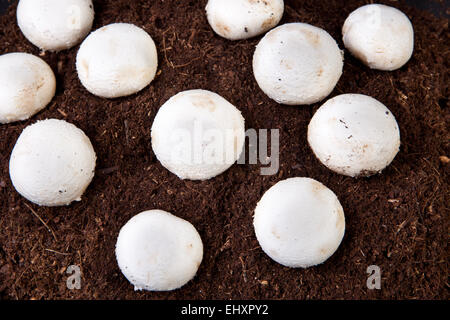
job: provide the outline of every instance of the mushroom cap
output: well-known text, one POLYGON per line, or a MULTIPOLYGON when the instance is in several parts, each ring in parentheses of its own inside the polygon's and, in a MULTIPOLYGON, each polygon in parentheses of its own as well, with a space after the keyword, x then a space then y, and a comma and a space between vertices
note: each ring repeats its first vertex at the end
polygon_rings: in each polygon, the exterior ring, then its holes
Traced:
POLYGON ((47 119, 26 127, 20 135, 12 152, 9 165, 10 177, 15 188, 23 197, 36 204, 44 206, 57 206, 68 205, 73 201, 81 201, 81 197, 94 176, 96 157, 95 152, 89 139, 78 127, 63 120, 47 119))
POLYGON ((250 38, 261 34, 272 28, 278 24, 282 17, 284 9, 284 0, 209 0, 206 7, 207 17, 209 23, 215 32, 219 35, 230 40, 237 40, 250 38))
POLYGON ((182 179, 203 180, 211 178, 225 172, 239 157, 242 152, 245 140, 245 128, 244 119, 238 109, 218 94, 205 90, 191 90, 178 93, 167 101, 159 110, 154 120, 151 132, 153 150, 156 156, 163 166, 182 179))
POLYGON ((334 193, 318 181, 308 178, 301 178, 297 177, 278 182, 265 193, 257 205, 254 217, 254 226, 257 239, 264 252, 271 258, 282 265, 295 268, 299 267, 304 268, 323 263, 337 250, 343 238, 345 230, 345 219, 342 206, 334 193))
POLYGON ((272 99, 281 104, 294 105, 308 105, 322 100, 332 92, 342 74, 343 64, 343 55, 336 42, 325 30, 303 23, 288 23, 280 26, 267 33, 257 45, 253 59, 253 71, 259 87, 272 99))
POLYGON ((141 213, 130 219, 121 229, 117 239, 116 248, 116 257, 119 267, 124 275, 134 286, 136 290, 163 291, 170 291, 181 287, 194 278, 203 258, 203 245, 199 234, 192 224, 167 212, 160 210, 149 210, 141 213))
POLYGON ((0 56, 0 123, 8 123, 16 121, 26 120, 47 106, 54 96, 56 88, 56 82, 54 74, 49 65, 42 59, 33 55, 25 53, 8 53, 0 56))
POLYGON ((317 158, 330 169, 338 173, 352 177, 359 176, 368 176, 380 172, 392 162, 399 150, 400 144, 400 131, 394 115, 382 103, 371 97, 359 94, 343 94, 329 100, 316 111, 308 127, 308 141, 317 158))
POLYGON ((154 41, 148 33, 142 29, 132 24, 120 23, 115 23, 103 27, 93 32, 83 41, 78 52, 76 62, 76 66, 79 78, 84 87, 90 92, 95 95, 106 98, 114 98, 131 95, 143 89, 154 79, 158 65, 157 52, 154 41))
POLYGON ((398 69, 408 62, 412 55, 414 47, 414 33, 412 24, 406 15, 398 9, 389 6, 378 4, 370 4, 361 7, 352 12, 346 20, 343 27, 343 41, 346 48, 356 57, 371 68, 381 70, 390 71, 398 69))
POLYGON ((17 9, 17 19, 19 27, 27 39, 36 46, 43 50, 58 51, 71 48, 79 43, 88 34, 92 27, 94 18, 94 12, 93 5, 91 0, 20 0, 17 9))

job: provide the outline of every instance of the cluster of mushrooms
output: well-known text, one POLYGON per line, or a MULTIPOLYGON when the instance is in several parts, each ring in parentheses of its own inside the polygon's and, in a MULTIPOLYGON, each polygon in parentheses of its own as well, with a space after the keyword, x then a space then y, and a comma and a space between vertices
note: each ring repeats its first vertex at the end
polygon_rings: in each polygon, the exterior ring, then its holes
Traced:
MULTIPOLYGON (((321 101, 331 94, 342 74, 344 55, 333 38, 323 29, 304 23, 289 23, 274 28, 281 20, 284 9, 283 0, 209 0, 206 9, 208 22, 218 35, 234 41, 264 34, 256 48, 253 59, 253 71, 257 84, 266 95, 280 104, 291 105, 308 105, 321 101)), ((77 54, 76 69, 82 85, 92 94, 109 99, 135 94, 149 85, 157 74, 158 60, 155 43, 147 32, 133 24, 115 23, 100 28, 89 35, 95 17, 92 0, 20 0, 17 10, 18 25, 27 39, 42 50, 57 51, 68 49, 82 42, 77 54)), ((162 165, 181 179, 200 180, 210 179, 224 172, 234 164, 243 150, 245 139, 244 119, 237 108, 218 94, 205 90, 197 89, 178 93, 161 106, 154 120, 151 133, 153 151, 162 165), (219 163, 205 163, 201 161, 175 161, 172 152, 176 143, 170 134, 178 130, 191 134, 196 126, 222 131, 232 131, 232 137, 225 142, 225 148, 234 151, 232 156, 219 163)), ((304 177, 296 177, 278 182, 265 193, 255 209, 254 220, 255 233, 263 251, 275 261, 285 266, 305 268, 323 263, 336 251, 344 235, 345 225, 344 211, 335 194, 320 182, 304 177)), ((327 101, 317 110, 308 127, 308 143, 319 161, 334 172, 352 177, 367 176, 380 172, 393 161, 400 148, 400 132, 394 116, 382 103, 371 97, 355 93, 338 95, 327 101)), ((48 119, 27 126, 20 135, 10 157, 10 178, 17 192, 30 201, 41 206, 63 206, 80 200, 95 174, 96 153, 89 139, 82 130, 64 120, 48 119)), ((203 243, 194 225, 163 210, 149 210, 134 216, 121 229, 116 242, 116 258, 121 271, 137 290, 165 291, 180 288, 195 276, 203 258, 203 243)), ((348 16, 342 30, 345 47, 370 68, 391 71, 402 67, 411 57, 414 45, 413 28, 407 16, 397 9, 384 5, 372 4, 360 7, 348 16)), ((0 123, 5 124, 28 119, 47 106, 55 94, 56 80, 51 68, 40 58, 26 53, 8 53, 0 56, 0 123)), ((193 153, 202 156, 207 143, 193 153)))

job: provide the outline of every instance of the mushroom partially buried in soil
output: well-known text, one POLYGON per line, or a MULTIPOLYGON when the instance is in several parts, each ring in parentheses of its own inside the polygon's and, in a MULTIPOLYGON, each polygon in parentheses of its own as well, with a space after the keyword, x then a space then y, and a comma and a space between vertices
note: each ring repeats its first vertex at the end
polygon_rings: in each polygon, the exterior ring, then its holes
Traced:
POLYGON ((391 163, 399 151, 400 143, 400 131, 395 118, 388 108, 374 98, 359 94, 343 94, 329 100, 316 111, 308 127, 308 142, 316 156, 325 166, 338 173, 352 177, 367 176, 380 172, 391 163))
POLYGON ((7 123, 24 120, 29 118, 47 106, 54 96, 56 87, 56 82, 54 74, 49 65, 42 59, 33 55, 25 53, 9 53, 0 56, 0 123, 7 123))
POLYGON ((94 10, 92 0, 20 0, 17 9, 17 18, 18 24, 22 32, 29 41, 41 49, 52 51, 58 51, 71 48, 81 42, 91 29, 93 24, 94 16, 94 10))
POLYGON ((81 197, 94 176, 96 157, 92 144, 84 132, 75 126, 63 120, 47 119, 26 127, 18 138, 11 155, 9 166, 10 177, 15 188, 23 197, 36 204, 44 206, 57 206, 68 205, 74 201, 81 201, 81 197))
POLYGON ((257 205, 254 217, 254 226, 257 239, 263 251, 272 259, 285 266, 295 268, 299 267, 305 268, 320 264, 327 260, 338 248, 343 238, 345 230, 345 219, 343 209, 337 197, 333 192, 318 181, 308 178, 302 178, 296 177, 278 182, 265 193, 257 205))
POLYGON ((151 210, 140 213, 129 220, 121 229, 116 244, 116 258, 120 269, 124 275, 134 286, 136 290, 163 291, 170 291, 181 287, 194 278, 203 258, 203 245, 199 234, 192 224, 167 212, 160 210, 151 210))
POLYGON ((217 176, 227 170, 241 156, 245 139, 245 128, 244 119, 238 109, 218 94, 205 90, 189 90, 177 94, 168 100, 159 110, 154 120, 151 131, 152 147, 156 156, 163 166, 182 179, 203 180, 217 176))
POLYGON ((342 32, 345 47, 356 57, 369 67, 373 69, 388 71, 399 69, 408 62, 412 55, 414 47, 414 34, 413 27, 410 20, 404 13, 397 9, 389 6, 378 4, 371 4, 360 7, 349 15, 344 24, 342 32))
POLYGON ((250 38, 261 34, 269 30, 278 24, 282 17, 284 9, 284 0, 209 0, 206 7, 207 18, 210 25, 217 34, 229 40, 237 40, 250 38))
POLYGON ((272 99, 281 104, 294 105, 307 105, 315 103, 323 99, 331 93, 341 76, 343 68, 343 54, 336 42, 325 30, 305 23, 288 23, 273 29, 264 36, 257 46, 253 58, 253 71, 259 87, 272 99))
POLYGON ((150 35, 142 29, 132 24, 120 23, 115 23, 103 27, 90 34, 82 43, 78 52, 76 60, 76 67, 80 81, 87 90, 95 95, 106 98, 114 98, 131 95, 138 92, 151 83, 155 76, 158 63, 156 46, 150 35))

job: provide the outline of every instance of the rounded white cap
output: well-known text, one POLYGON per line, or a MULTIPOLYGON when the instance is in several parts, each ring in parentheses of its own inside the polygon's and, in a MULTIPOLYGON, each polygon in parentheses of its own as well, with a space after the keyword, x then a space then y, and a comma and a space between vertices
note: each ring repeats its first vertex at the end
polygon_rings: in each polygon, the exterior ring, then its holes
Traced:
POLYGON ((223 173, 241 156, 245 139, 245 128, 244 119, 238 109, 226 100, 217 94, 206 90, 189 90, 177 94, 168 100, 159 110, 155 118, 151 131, 153 151, 162 165, 181 179, 200 180, 208 179, 223 173))
POLYGON ((27 39, 36 46, 43 50, 58 51, 70 48, 78 44, 88 34, 92 27, 94 18, 94 12, 93 5, 91 0, 20 0, 17 9, 17 18, 19 27, 27 39))
POLYGON ((209 23, 215 32, 219 35, 230 40, 237 40, 250 38, 261 34, 269 30, 278 24, 282 17, 284 9, 284 4, 283 0, 209 0, 206 7, 207 17, 209 23))
POLYGON ((343 238, 345 229, 345 219, 343 209, 336 196, 333 192, 318 181, 308 178, 292 178, 278 182, 263 195, 255 210, 254 223, 256 236, 263 251, 271 258, 282 265, 295 268, 300 267, 305 268, 323 263, 337 250, 343 238))
POLYGON ((81 197, 93 178, 95 168, 96 156, 90 140, 79 128, 63 120, 47 119, 36 123, 25 128, 19 137, 12 152, 9 165, 10 177, 15 188, 23 197, 36 204, 44 206, 57 206, 68 205, 73 201, 80 201, 81 197))
POLYGON ((329 100, 317 110, 308 127, 308 141, 314 153, 321 162, 330 169, 338 173, 349 176, 368 176, 380 172, 392 162, 399 150, 400 144, 400 134, 398 125, 394 116, 382 103, 371 97, 359 94, 343 94, 329 100))
POLYGON ((116 257, 119 267, 124 275, 134 286, 135 290, 164 291, 170 291, 181 287, 194 278, 201 263, 203 255, 203 245, 200 236, 192 224, 167 212, 160 210, 143 211, 129 220, 121 229, 116 244, 116 257))
POLYGON ((26 120, 47 106, 54 96, 56 87, 56 82, 54 74, 52 70, 48 64, 40 58, 30 54, 24 53, 8 53, 0 56, 0 123, 7 123, 17 121, 26 120))
POLYGON ((398 9, 384 5, 378 4, 372 4, 363 6, 352 12, 346 20, 343 27, 343 40, 346 48, 356 57, 371 68, 381 70, 390 71, 398 69, 408 62, 412 55, 414 46, 414 33, 412 25, 407 16, 398 9))
POLYGON ((115 23, 103 27, 90 34, 82 43, 78 52, 76 62, 76 66, 79 78, 84 87, 90 92, 95 95, 106 98, 114 98, 131 95, 138 92, 147 86, 154 79, 157 69, 158 64, 156 47, 153 40, 148 33, 135 25, 122 23, 115 23))
POLYGON ((278 27, 267 33, 257 46, 253 58, 253 71, 258 85, 267 95, 278 103, 290 105, 306 105, 315 103, 323 99, 331 93, 336 85, 342 73, 343 65, 343 55, 336 42, 325 30, 303 23, 289 23, 278 27))

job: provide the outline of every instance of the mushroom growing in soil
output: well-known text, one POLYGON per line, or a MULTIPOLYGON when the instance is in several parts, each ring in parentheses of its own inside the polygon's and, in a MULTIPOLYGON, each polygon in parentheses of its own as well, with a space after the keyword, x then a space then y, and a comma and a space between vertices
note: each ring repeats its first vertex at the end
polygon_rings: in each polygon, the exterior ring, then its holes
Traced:
POLYGON ((192 224, 167 212, 160 210, 149 210, 141 213, 130 219, 121 229, 117 239, 116 248, 116 258, 120 269, 124 275, 134 286, 135 290, 164 291, 170 291, 181 287, 194 278, 203 258, 203 245, 199 234, 192 224))
POLYGON ((345 219, 343 209, 337 197, 332 191, 316 180, 298 177, 280 181, 264 193, 255 210, 254 221, 254 226, 257 239, 263 251, 272 259, 285 266, 295 268, 299 267, 305 268, 320 264, 327 260, 338 248, 343 238, 345 230, 345 219))
POLYGON ((343 94, 329 100, 316 111, 308 127, 308 142, 316 156, 325 166, 338 173, 352 177, 367 176, 380 172, 392 162, 399 150, 400 144, 400 131, 395 118, 388 108, 374 98, 359 94, 343 94))
POLYGON ((94 18, 94 12, 93 5, 91 0, 20 0, 17 9, 17 19, 19 27, 27 39, 36 46, 43 50, 58 51, 71 48, 79 43, 88 34, 92 27, 94 18))
POLYGON ((289 23, 278 27, 267 33, 257 45, 253 59, 253 69, 256 80, 260 88, 272 99, 281 104, 294 105, 308 105, 322 100, 332 92, 341 76, 343 67, 343 55, 336 42, 325 30, 303 23, 289 23))
POLYGON ((163 166, 182 179, 203 180, 217 176, 227 170, 241 155, 245 139, 245 130, 244 119, 238 109, 218 94, 205 90, 189 90, 177 94, 168 100, 159 110, 154 120, 151 132, 153 150, 156 156, 163 166))
POLYGON ((282 17, 284 9, 284 0, 209 0, 206 7, 207 17, 209 23, 215 32, 219 35, 230 40, 237 40, 250 38, 261 34, 269 30, 278 24, 282 17))
POLYGON ((48 64, 40 58, 30 54, 24 53, 8 53, 0 56, 0 123, 7 123, 24 120, 29 118, 47 106, 54 96, 56 87, 56 82, 54 74, 52 70, 48 64))
POLYGON ((132 24, 120 23, 115 23, 103 27, 90 34, 82 43, 78 52, 76 62, 76 66, 79 78, 84 87, 90 92, 95 95, 106 98, 114 98, 131 95, 138 92, 151 83, 155 76, 158 64, 157 53, 154 41, 148 33, 142 29, 132 24))
POLYGON ((354 56, 373 69, 388 71, 399 69, 408 62, 412 55, 414 47, 414 34, 413 27, 410 20, 404 13, 397 9, 389 6, 378 4, 370 4, 361 7, 351 13, 345 22, 342 30, 344 45, 354 56))
POLYGON ((91 142, 84 132, 75 126, 63 120, 49 119, 40 121, 25 128, 19 137, 12 152, 9 165, 10 176, 15 189, 24 197, 30 201, 42 206, 59 206, 68 205, 74 201, 81 201, 81 197, 90 183, 94 175, 96 156, 91 142))

